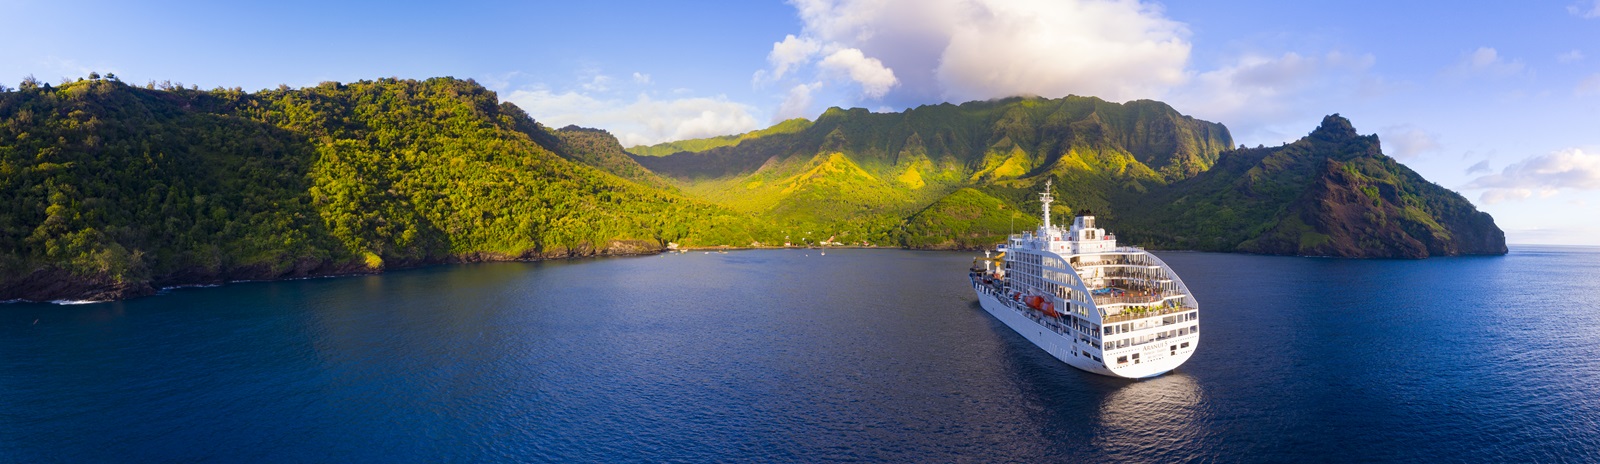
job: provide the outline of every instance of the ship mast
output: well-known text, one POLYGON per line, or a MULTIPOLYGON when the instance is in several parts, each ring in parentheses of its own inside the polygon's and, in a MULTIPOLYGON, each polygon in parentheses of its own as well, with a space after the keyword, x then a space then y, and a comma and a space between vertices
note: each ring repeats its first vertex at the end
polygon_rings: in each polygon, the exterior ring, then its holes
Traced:
POLYGON ((1040 195, 1040 200, 1042 204, 1043 216, 1043 228, 1047 231, 1051 228, 1050 211, 1050 204, 1054 201, 1050 191, 1054 179, 1047 180, 1046 188, 1040 195))

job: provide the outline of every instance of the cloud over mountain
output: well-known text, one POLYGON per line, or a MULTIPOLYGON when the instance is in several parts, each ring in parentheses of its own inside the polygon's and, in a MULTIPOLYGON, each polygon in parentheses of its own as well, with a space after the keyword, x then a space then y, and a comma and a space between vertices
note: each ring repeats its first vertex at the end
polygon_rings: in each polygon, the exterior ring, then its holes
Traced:
POLYGON ((1159 7, 1129 0, 1100 1, 1066 0, 794 0, 803 25, 802 32, 775 43, 768 57, 769 68, 758 73, 757 80, 790 77, 803 80, 816 79, 859 86, 864 97, 899 104, 982 99, 1020 95, 1093 95, 1112 100, 1160 97, 1168 88, 1185 83, 1190 47, 1186 26, 1166 18, 1159 7), (813 74, 796 76, 814 62, 813 74))
POLYGON ((752 107, 720 97, 696 97, 661 100, 642 93, 632 99, 608 97, 573 91, 558 92, 543 88, 514 90, 504 99, 514 103, 544 124, 553 128, 573 124, 581 126, 603 128, 612 132, 624 146, 645 145, 667 141, 706 137, 748 131, 759 126, 752 107))
POLYGON ((1536 194, 1545 197, 1553 196, 1563 190, 1600 190, 1600 154, 1588 153, 1578 148, 1571 148, 1546 154, 1535 156, 1506 167, 1500 173, 1481 176, 1468 183, 1466 189, 1486 189, 1480 199, 1489 205, 1507 200, 1518 200, 1530 198, 1536 194))

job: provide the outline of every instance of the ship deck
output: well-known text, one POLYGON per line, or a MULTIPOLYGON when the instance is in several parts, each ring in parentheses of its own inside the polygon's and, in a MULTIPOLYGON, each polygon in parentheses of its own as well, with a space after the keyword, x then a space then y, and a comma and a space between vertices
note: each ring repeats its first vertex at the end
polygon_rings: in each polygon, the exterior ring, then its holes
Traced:
POLYGON ((1180 306, 1164 306, 1152 310, 1139 312, 1112 314, 1104 317, 1104 324, 1112 324, 1131 321, 1149 317, 1180 313, 1194 310, 1195 308, 1180 306))

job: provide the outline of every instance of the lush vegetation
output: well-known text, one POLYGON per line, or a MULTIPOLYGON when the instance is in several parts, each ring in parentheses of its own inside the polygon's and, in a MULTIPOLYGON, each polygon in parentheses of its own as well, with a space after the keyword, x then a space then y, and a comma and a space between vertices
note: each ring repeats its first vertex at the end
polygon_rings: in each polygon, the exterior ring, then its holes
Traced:
POLYGON ((51 86, 31 79, 0 92, 0 299, 113 298, 148 293, 160 285, 366 272, 425 263, 649 252, 674 242, 689 246, 840 243, 964 249, 990 246, 1010 231, 1037 226, 1037 191, 1046 180, 1055 180, 1055 222, 1067 223, 1075 210, 1090 209, 1126 243, 1168 248, 1348 256, 1415 256, 1505 252, 1503 233, 1467 201, 1383 155, 1375 136, 1359 136, 1345 119, 1332 115, 1306 139, 1282 147, 1232 150, 1226 127, 1181 115, 1160 102, 1109 103, 1089 97, 1031 98, 924 106, 898 114, 832 108, 815 121, 795 120, 739 136, 677 142, 642 150, 666 157, 630 155, 605 131, 573 127, 552 130, 472 81, 387 79, 260 91, 126 85, 109 74, 51 86))
POLYGON ((1036 229, 1040 224, 1040 215, 1022 211, 1005 201, 972 188, 962 188, 940 199, 909 218, 905 226, 904 242, 906 246, 917 248, 942 249, 965 249, 986 248, 1005 241, 1008 234, 1036 229))
POLYGON ((745 140, 780 134, 794 133, 805 129, 811 125, 811 121, 801 118, 796 118, 783 121, 770 127, 742 134, 722 136, 700 139, 692 139, 660 143, 655 145, 630 147, 626 151, 641 156, 665 156, 681 152, 698 152, 720 147, 736 145, 745 140))
POLYGON ((672 190, 673 186, 629 157, 615 137, 605 130, 570 126, 551 132, 542 128, 525 130, 524 132, 536 134, 553 133, 556 138, 544 146, 550 147, 560 156, 569 160, 582 163, 644 185, 661 189, 672 190))
POLYGON ((107 75, 54 86, 29 80, 14 91, 0 93, 0 258, 0 299, 69 296, 113 297, 148 292, 152 284, 358 272, 430 262, 650 251, 672 241, 693 245, 744 244, 771 234, 747 217, 648 185, 654 177, 643 171, 629 172, 626 161, 596 147, 606 145, 582 130, 549 131, 474 82, 444 78, 421 81, 388 79, 249 93, 236 89, 137 88, 107 75), (637 182, 561 158, 558 153, 621 173, 637 182))
POLYGON ((1334 114, 1306 139, 1280 147, 1230 150, 1226 128, 1182 116, 1160 102, 1141 101, 1120 105, 1089 98, 1071 97, 1054 100, 1030 98, 925 106, 901 114, 831 109, 805 130, 744 139, 741 143, 662 157, 635 157, 642 165, 667 176, 688 194, 744 212, 814 229, 833 230, 871 237, 893 236, 904 246, 920 248, 975 248, 997 242, 1010 213, 1022 209, 1030 227, 1038 220, 1036 196, 1045 180, 1055 180, 1055 221, 1065 223, 1075 211, 1090 210, 1126 242, 1151 247, 1284 254, 1385 257, 1505 253, 1504 237, 1491 218, 1459 195, 1429 182, 1382 153, 1376 136, 1359 136, 1348 121, 1334 114))
MULTIPOLYGON (((903 245, 919 247, 974 247, 978 238, 956 239, 943 234, 948 230, 981 230, 990 225, 955 223, 977 219, 938 218, 946 209, 931 207, 962 188, 975 187, 1005 203, 1026 206, 1046 179, 1056 179, 1060 211, 1086 208, 1108 212, 1115 197, 1131 195, 1204 171, 1232 143, 1225 126, 1185 117, 1161 102, 1141 101, 1119 104, 1085 96, 1054 99, 1030 98, 922 106, 902 113, 871 113, 862 109, 830 109, 812 124, 752 137, 748 134, 735 146, 686 141, 679 146, 712 146, 703 150, 662 156, 634 156, 639 163, 673 181, 688 194, 744 212, 790 224, 866 237, 891 237, 903 245)), ((965 204, 972 200, 964 194, 948 204, 965 204)))
POLYGON ((1360 136, 1347 119, 1332 114, 1309 136, 1281 147, 1245 149, 1224 153, 1215 169, 1139 197, 1125 208, 1123 236, 1150 245, 1170 248, 1286 254, 1364 257, 1423 257, 1433 255, 1505 253, 1504 235, 1491 218, 1458 194, 1432 183, 1382 153, 1376 136, 1360 136))

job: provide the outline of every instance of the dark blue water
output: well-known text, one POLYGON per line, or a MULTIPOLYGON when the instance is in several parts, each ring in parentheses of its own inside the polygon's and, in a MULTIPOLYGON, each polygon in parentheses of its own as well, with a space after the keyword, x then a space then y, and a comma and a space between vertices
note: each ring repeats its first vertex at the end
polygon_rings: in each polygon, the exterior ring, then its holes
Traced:
POLYGON ((1600 250, 1518 247, 1509 256, 1398 261, 1320 259, 1163 252, 1201 301, 1203 338, 1196 356, 1172 374, 1145 381, 1123 381, 1077 372, 1036 349, 979 309, 965 280, 970 254, 882 250, 758 251, 543 263, 509 263, 429 268, 380 276, 229 285, 105 305, 0 305, 0 462, 200 462, 721 461, 1339 461, 1598 461, 1600 447, 1600 250))

